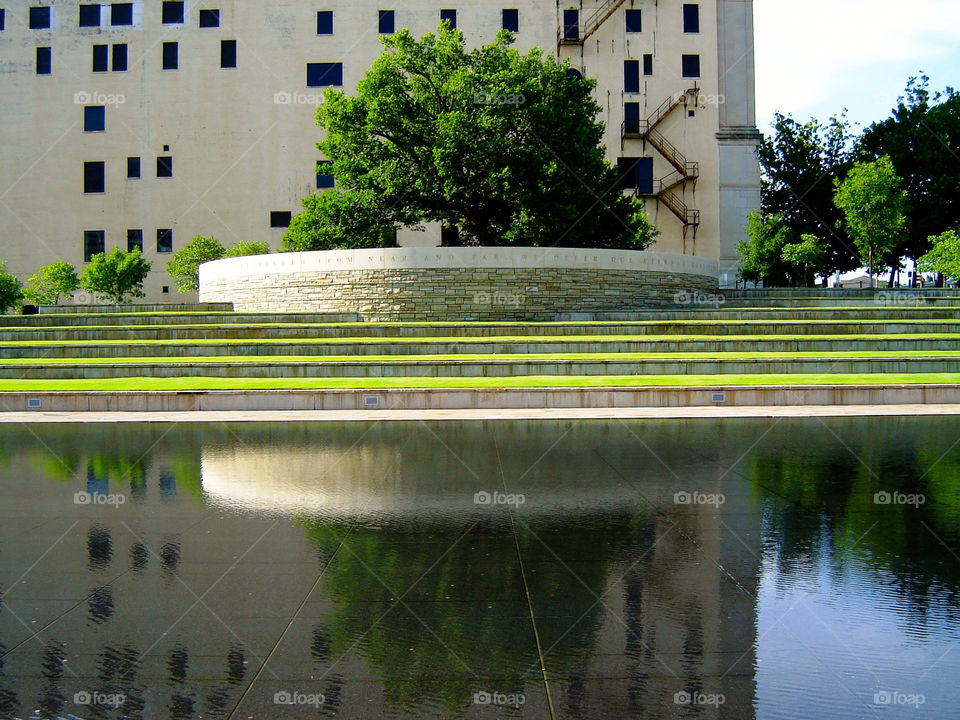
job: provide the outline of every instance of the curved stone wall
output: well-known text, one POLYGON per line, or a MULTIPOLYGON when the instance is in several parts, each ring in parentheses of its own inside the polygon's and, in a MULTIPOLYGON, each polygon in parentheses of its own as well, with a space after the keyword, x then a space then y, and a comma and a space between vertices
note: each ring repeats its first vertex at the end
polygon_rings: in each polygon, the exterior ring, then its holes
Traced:
POLYGON ((685 298, 717 290, 718 262, 699 257, 643 251, 591 250, 567 248, 500 248, 413 247, 403 248, 286 253, 225 259, 203 264, 200 269, 200 302, 232 302, 235 310, 251 312, 320 312, 357 313, 365 320, 551 320, 561 313, 616 311, 677 305, 685 298))

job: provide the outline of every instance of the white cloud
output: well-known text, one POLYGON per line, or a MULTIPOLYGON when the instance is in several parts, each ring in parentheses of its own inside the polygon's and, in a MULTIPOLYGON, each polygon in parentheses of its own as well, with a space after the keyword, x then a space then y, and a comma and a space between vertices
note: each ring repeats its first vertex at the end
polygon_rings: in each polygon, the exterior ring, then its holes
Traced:
MULTIPOLYGON (((960 46, 960 2, 956 0, 911 0, 905 3, 892 0, 755 0, 755 43, 757 75, 757 106, 759 118, 768 117, 776 110, 802 115, 804 109, 834 97, 842 97, 845 90, 862 92, 883 63, 910 63, 910 75, 923 68, 924 63, 943 59, 960 46)), ((897 86, 903 87, 905 76, 896 78, 897 86)))

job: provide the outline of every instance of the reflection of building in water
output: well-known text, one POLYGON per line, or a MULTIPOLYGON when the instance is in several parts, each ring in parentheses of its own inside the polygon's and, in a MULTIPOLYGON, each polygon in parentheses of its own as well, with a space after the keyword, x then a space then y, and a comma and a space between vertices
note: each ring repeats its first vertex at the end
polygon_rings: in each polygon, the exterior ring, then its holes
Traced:
MULTIPOLYGON (((436 431, 443 442, 414 426, 316 431, 312 443, 257 437, 255 429, 205 445, 186 441, 175 432, 138 466, 138 501, 80 516, 77 532, 66 536, 53 564, 40 566, 27 584, 9 592, 9 609, 33 620, 30 600, 55 587, 82 604, 42 631, 45 647, 21 634, 3 636, 4 665, 0 671, 0 717, 39 707, 47 717, 79 711, 69 700, 81 689, 124 692, 126 717, 224 717, 232 713, 252 678, 260 677, 238 712, 274 718, 273 692, 300 687, 325 694, 324 714, 357 717, 435 711, 450 717, 472 712, 472 692, 481 689, 525 692, 531 700, 523 715, 541 718, 542 676, 529 618, 532 607, 555 705, 567 716, 660 718, 674 713, 673 695, 682 690, 724 693, 728 701, 718 717, 751 717, 754 603, 738 584, 753 592, 757 560, 723 526, 713 507, 673 505, 677 480, 658 463, 627 449, 622 437, 603 429, 511 424, 488 426, 455 424, 436 431), (525 493, 526 503, 513 514, 473 505, 474 492, 500 484, 505 491, 525 493), (202 462, 202 495, 183 491, 202 462), (396 601, 407 590, 414 615, 396 601), (654 508, 639 500, 637 477, 654 508), (452 659, 451 649, 471 668, 467 672, 452 659), (262 660, 273 652, 270 671, 261 671, 262 660), (600 452, 622 475, 595 459, 600 452), (175 445, 182 462, 169 461, 175 445)), ((22 464, 40 503, 64 503, 65 486, 22 464)), ((93 473, 109 492, 126 491, 117 481, 128 467, 105 455, 93 473)), ((716 470, 683 471, 684 479, 705 492, 725 490, 716 470)), ((682 444, 665 434, 655 448, 667 464, 680 468, 682 444)), ((743 494, 729 491, 725 512, 748 512, 743 494)), ((87 464, 77 463, 85 483, 87 464)))

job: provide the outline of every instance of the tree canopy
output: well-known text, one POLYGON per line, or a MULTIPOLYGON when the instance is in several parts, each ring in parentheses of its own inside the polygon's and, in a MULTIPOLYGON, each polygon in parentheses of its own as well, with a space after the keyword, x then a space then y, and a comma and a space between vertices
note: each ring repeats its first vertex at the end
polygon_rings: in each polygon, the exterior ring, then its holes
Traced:
POLYGON ((108 254, 100 253, 93 255, 90 264, 81 272, 80 279, 82 287, 89 292, 116 304, 121 304, 130 299, 144 297, 142 286, 150 270, 151 263, 143 258, 137 248, 130 252, 124 252, 115 246, 108 254))
POLYGON ((69 296, 80 287, 80 282, 74 267, 65 261, 58 261, 49 265, 39 268, 37 272, 29 277, 27 281, 27 287, 24 291, 24 297, 30 302, 37 305, 57 305, 61 296, 69 296))
POLYGON ((640 249, 652 243, 655 231, 644 216, 642 201, 624 195, 617 170, 607 162, 601 142, 605 126, 596 119, 600 108, 591 95, 596 82, 570 74, 568 66, 534 49, 523 55, 511 47, 512 35, 502 31, 493 43, 466 52, 462 35, 443 21, 437 33, 428 33, 418 40, 405 30, 382 38, 385 50, 359 84, 355 96, 327 89, 316 120, 326 135, 317 146, 329 163, 338 188, 305 200, 305 211, 292 223, 285 247, 362 247, 390 242, 389 228, 437 221, 457 230, 457 244, 632 248, 640 249))

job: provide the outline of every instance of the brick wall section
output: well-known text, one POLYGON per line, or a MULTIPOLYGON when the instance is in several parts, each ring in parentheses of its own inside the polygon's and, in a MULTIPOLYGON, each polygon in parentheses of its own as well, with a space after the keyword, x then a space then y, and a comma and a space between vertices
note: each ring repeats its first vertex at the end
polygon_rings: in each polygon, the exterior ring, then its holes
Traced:
POLYGON ((366 321, 403 320, 552 320, 558 314, 675 306, 678 293, 714 293, 717 289, 717 277, 680 273, 600 269, 540 268, 407 268, 296 272, 212 278, 203 284, 202 298, 233 303, 237 312, 357 312, 366 321))

